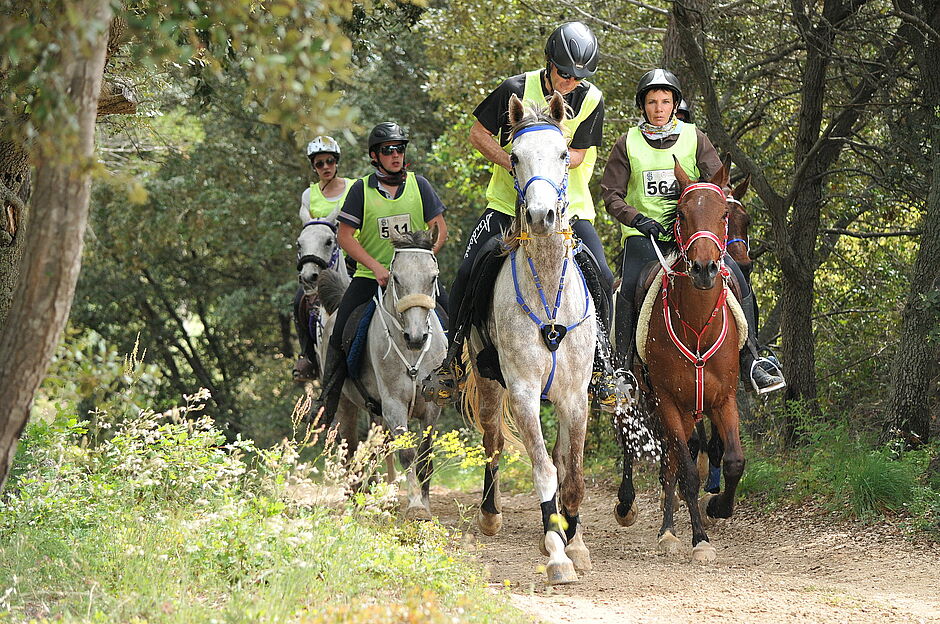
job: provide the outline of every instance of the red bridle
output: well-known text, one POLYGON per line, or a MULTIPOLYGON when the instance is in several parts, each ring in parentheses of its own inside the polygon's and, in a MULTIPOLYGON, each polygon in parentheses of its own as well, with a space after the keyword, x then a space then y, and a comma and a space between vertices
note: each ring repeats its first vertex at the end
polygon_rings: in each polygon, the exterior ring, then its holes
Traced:
MULTIPOLYGON (((664 272, 662 280, 662 296, 664 320, 668 335, 677 349, 695 366, 696 388, 695 411, 693 412, 696 422, 702 418, 704 407, 704 368, 708 360, 721 348, 728 333, 728 317, 727 304, 728 288, 727 281, 730 276, 730 272, 723 262, 727 250, 728 228, 728 216, 724 215, 725 230, 723 239, 711 231, 705 230, 696 231, 686 242, 682 240, 678 217, 674 226, 675 239, 679 248, 680 258, 676 263, 683 262, 688 267, 687 251, 696 240, 706 238, 712 241, 718 246, 720 253, 720 273, 725 284, 714 308, 702 329, 697 331, 680 318, 681 323, 696 336, 696 348, 694 352, 680 340, 673 327, 668 299, 671 280, 677 275, 688 277, 688 272, 668 271, 664 272), (722 310, 722 326, 720 334, 714 344, 703 352, 701 341, 712 321, 717 315, 722 310)), ((705 189, 715 191, 725 200, 725 194, 719 186, 709 183, 695 183, 685 188, 679 198, 679 203, 691 191, 705 189)))

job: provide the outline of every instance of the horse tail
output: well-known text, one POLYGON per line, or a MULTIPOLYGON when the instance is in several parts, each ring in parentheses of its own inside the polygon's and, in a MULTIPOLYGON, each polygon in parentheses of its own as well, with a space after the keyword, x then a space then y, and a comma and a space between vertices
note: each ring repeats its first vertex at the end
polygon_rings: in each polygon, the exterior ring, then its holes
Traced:
MULTIPOLYGON (((478 377, 475 368, 469 365, 469 353, 465 346, 462 358, 463 364, 468 372, 463 389, 461 404, 461 412, 465 419, 474 426, 477 431, 484 432, 479 418, 479 408, 480 398, 478 377)), ((499 414, 500 418, 500 428, 505 441, 512 447, 520 453, 522 457, 527 457, 527 451, 524 444, 516 433, 509 402, 508 393, 502 392, 500 396, 499 414)))
POLYGON ((330 271, 321 271, 318 277, 317 289, 320 300, 327 313, 331 314, 337 310, 349 283, 341 278, 338 272, 330 271))

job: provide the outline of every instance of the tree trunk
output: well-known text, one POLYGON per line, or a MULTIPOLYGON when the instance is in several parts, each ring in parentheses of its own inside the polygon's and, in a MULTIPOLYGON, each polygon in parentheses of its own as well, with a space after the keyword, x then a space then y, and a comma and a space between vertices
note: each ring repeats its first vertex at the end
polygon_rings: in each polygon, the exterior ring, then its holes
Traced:
POLYGON ((26 152, 13 142, 5 141, 0 143, 0 203, 0 327, 4 327, 6 318, 18 280, 18 268, 25 244, 25 233, 29 218, 29 204, 31 188, 29 162, 26 152))
POLYGON ((907 0, 899 3, 904 11, 927 21, 935 32, 931 35, 921 28, 906 29, 920 72, 923 96, 917 101, 928 108, 934 120, 928 127, 930 134, 931 171, 930 186, 918 253, 913 267, 910 289, 902 314, 900 342, 892 372, 893 388, 883 432, 883 440, 901 436, 913 447, 929 442, 931 422, 929 388, 932 376, 940 362, 940 346, 930 340, 930 334, 937 329, 940 302, 936 300, 937 282, 940 277, 940 114, 936 108, 940 98, 940 39, 935 35, 940 29, 940 12, 935 1, 922 0, 919 7, 907 0))
POLYGON ((94 145, 94 129, 98 97, 101 87, 111 9, 110 0, 84 0, 71 3, 71 10, 80 17, 75 22, 82 34, 64 32, 61 40, 62 78, 74 107, 74 126, 60 125, 61 144, 69 145, 68 155, 40 155, 32 201, 33 222, 42 226, 26 230, 25 253, 20 266, 20 277, 0 338, 0 489, 6 481, 20 435, 27 422, 34 394, 42 380, 68 317, 81 264, 83 238, 87 223, 94 145))

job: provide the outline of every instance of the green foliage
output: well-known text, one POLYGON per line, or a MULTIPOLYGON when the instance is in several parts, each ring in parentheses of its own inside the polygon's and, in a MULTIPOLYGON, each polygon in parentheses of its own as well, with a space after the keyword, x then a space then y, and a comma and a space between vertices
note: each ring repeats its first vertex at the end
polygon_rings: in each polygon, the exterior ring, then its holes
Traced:
POLYGON ((7 490, 0 502, 0 597, 0 612, 16 619, 41 617, 65 621, 241 622, 336 621, 365 616, 369 621, 397 621, 384 613, 425 615, 422 621, 479 622, 517 619, 507 605, 485 592, 482 572, 455 552, 460 537, 433 523, 407 524, 351 502, 334 509, 298 499, 289 477, 300 474, 295 446, 289 444, 264 450, 245 440, 224 444, 225 436, 203 412, 205 391, 189 397, 186 405, 157 414, 148 410, 115 426, 114 436, 95 447, 86 446, 87 424, 61 413, 52 423, 38 422, 28 426, 7 490), (388 609, 374 612, 375 603, 388 609))

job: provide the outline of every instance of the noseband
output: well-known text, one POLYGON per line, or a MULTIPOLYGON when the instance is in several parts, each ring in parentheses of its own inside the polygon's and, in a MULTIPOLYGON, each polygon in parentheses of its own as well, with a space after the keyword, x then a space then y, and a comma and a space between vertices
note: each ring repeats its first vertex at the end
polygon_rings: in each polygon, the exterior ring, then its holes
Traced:
MULTIPOLYGON (((526 194, 531 184, 539 179, 551 185, 557 194, 556 204, 559 208, 560 217, 564 215, 568 205, 567 195, 568 175, 568 166, 570 162, 570 157, 566 155, 565 166, 565 174, 560 185, 553 180, 543 176, 534 176, 527 180, 521 187, 513 166, 511 171, 514 181, 514 187, 517 193, 517 209, 526 207, 526 194)), ((551 130, 563 135, 561 129, 551 124, 538 124, 518 130, 512 137, 513 142, 520 136, 529 132, 551 130)))
MULTIPOLYGON (((322 258, 314 254, 301 255, 298 245, 297 263, 296 268, 298 272, 302 270, 303 266, 308 263, 313 263, 325 270, 336 266, 340 253, 338 244, 335 244, 332 254, 328 262, 322 259, 322 258)), ((319 219, 314 219, 304 224, 302 231, 308 227, 316 225, 325 226, 330 228, 335 236, 337 231, 336 225, 331 221, 319 219)))

